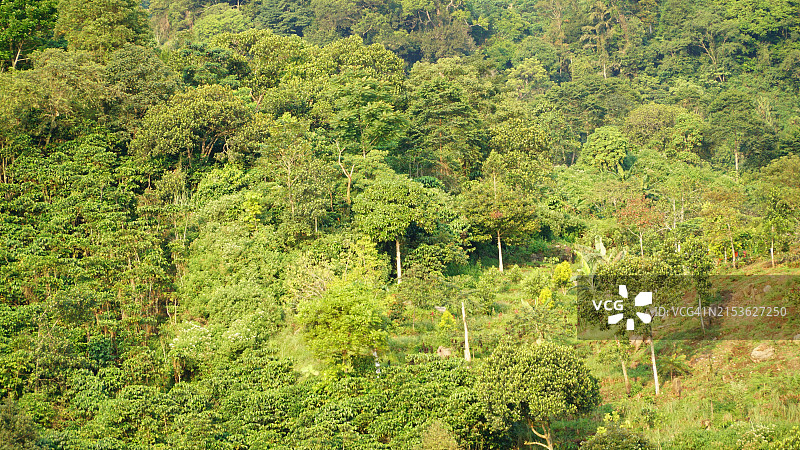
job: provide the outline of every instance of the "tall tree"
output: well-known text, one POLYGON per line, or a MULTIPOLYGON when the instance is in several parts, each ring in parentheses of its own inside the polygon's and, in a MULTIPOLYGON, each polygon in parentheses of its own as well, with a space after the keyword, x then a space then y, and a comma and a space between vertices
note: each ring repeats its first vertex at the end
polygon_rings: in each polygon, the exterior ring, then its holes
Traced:
POLYGON ((482 365, 478 378, 478 391, 486 403, 492 427, 503 428, 516 421, 523 421, 535 435, 544 441, 532 443, 550 450, 555 449, 551 421, 560 417, 587 412, 600 404, 599 383, 577 356, 573 349, 550 343, 532 344, 516 347, 503 341, 482 365))
POLYGON ((493 152, 483 165, 483 175, 481 179, 473 181, 467 184, 460 195, 461 207, 464 216, 475 228, 477 232, 472 238, 476 240, 496 239, 498 251, 498 266, 500 271, 504 271, 503 254, 503 242, 510 243, 523 239, 540 228, 535 216, 531 194, 510 184, 507 177, 513 158, 508 155, 503 155, 493 152))
POLYGON ((140 120, 149 108, 156 105, 167 101, 174 93, 178 87, 177 78, 158 57, 153 50, 140 46, 128 44, 110 54, 105 70, 105 78, 111 89, 111 94, 118 103, 117 113, 121 116, 122 121, 140 120))
POLYGON ((473 108, 464 99, 462 90, 457 84, 441 79, 425 82, 417 88, 407 111, 412 121, 410 136, 415 148, 408 153, 408 172, 416 176, 433 175, 441 180, 449 187, 453 187, 459 180, 473 178, 477 175, 480 162, 485 153, 487 135, 473 108))
POLYGON ((643 242, 644 234, 655 226, 663 222, 664 217, 654 206, 653 202, 644 196, 640 195, 628 199, 623 207, 616 212, 617 220, 630 232, 638 237, 640 249, 640 256, 644 257, 643 242))
POLYGON ((58 6, 58 19, 55 29, 56 35, 63 35, 67 41, 70 49, 86 50, 101 55, 120 47, 127 43, 132 43, 146 46, 151 45, 152 33, 149 26, 147 13, 136 0, 60 0, 58 6))
POLYGON ((234 94, 230 88, 218 85, 210 85, 191 89, 176 95, 167 104, 161 104, 149 110, 142 121, 142 127, 130 145, 133 150, 143 155, 178 155, 185 153, 187 161, 191 164, 198 156, 201 161, 206 159, 216 151, 228 152, 229 148, 225 143, 248 119, 253 112, 242 99, 234 94))
POLYGON ((591 24, 583 27, 584 34, 581 37, 581 41, 586 42, 583 47, 593 49, 602 68, 602 73, 604 78, 608 78, 609 50, 608 52, 609 42, 615 32, 613 24, 613 8, 609 8, 602 0, 596 0, 593 4, 590 11, 590 16, 591 24))
POLYGON ((103 66, 94 61, 89 53, 82 51, 66 51, 59 49, 48 49, 31 55, 34 69, 12 73, 11 85, 4 89, 4 95, 11 95, 9 107, 14 111, 13 121, 33 135, 40 138, 46 146, 54 136, 66 140, 74 137, 74 126, 96 123, 101 119, 103 102, 111 95, 104 79, 103 66))
POLYGON ((28 0, 3 0, 0 4, 0 58, 3 62, 4 67, 18 68, 18 63, 27 61, 30 53, 37 49, 42 49, 51 38, 56 22, 56 10, 57 0, 32 1, 28 0))
POLYGON ((401 255, 401 242, 410 226, 414 224, 424 229, 433 231, 435 216, 431 203, 432 197, 422 185, 414 181, 395 175, 388 175, 377 180, 365 189, 354 201, 353 210, 357 213, 356 221, 361 229, 378 241, 394 241, 395 249, 397 284, 401 282, 402 278, 401 255))
POLYGON ((730 89, 720 94, 709 106, 709 116, 715 138, 732 151, 735 171, 738 177, 741 165, 748 161, 751 165, 759 165, 772 154, 774 133, 755 112, 752 96, 739 89, 730 89))
POLYGON ((386 331, 385 300, 378 290, 363 281, 355 280, 348 283, 338 280, 331 284, 322 296, 303 302, 299 306, 298 320, 305 328, 306 338, 314 351, 319 357, 330 360, 347 370, 353 367, 355 357, 370 355, 386 346, 387 335, 386 331))
POLYGON ((760 177, 764 187, 760 203, 764 220, 765 233, 769 240, 771 265, 775 267, 775 240, 786 242, 791 239, 791 235, 796 235, 800 224, 800 177, 800 157, 792 155, 783 157, 774 161, 762 169, 760 177))
POLYGON ((583 147, 581 155, 580 162, 603 170, 615 172, 622 174, 623 170, 622 164, 631 146, 616 126, 603 126, 590 135, 583 147))

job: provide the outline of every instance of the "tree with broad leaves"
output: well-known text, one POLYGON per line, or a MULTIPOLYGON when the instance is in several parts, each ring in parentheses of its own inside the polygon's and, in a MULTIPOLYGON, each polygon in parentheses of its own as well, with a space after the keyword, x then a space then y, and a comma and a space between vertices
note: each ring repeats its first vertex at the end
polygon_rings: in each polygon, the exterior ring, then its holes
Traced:
POLYGON ((142 121, 142 128, 130 145, 132 149, 140 154, 159 155, 179 155, 184 152, 189 163, 197 157, 198 149, 200 159, 207 159, 218 146, 228 151, 227 141, 245 124, 252 115, 252 109, 228 87, 217 85, 208 85, 188 90, 175 96, 167 103, 158 105, 150 109, 142 121))
POLYGON ((360 195, 355 198, 353 209, 357 215, 356 221, 361 229, 378 241, 394 241, 396 254, 397 284, 401 282, 402 278, 401 255, 401 242, 410 226, 414 224, 426 230, 433 230, 435 223, 435 214, 431 209, 433 198, 426 188, 417 182, 400 177, 387 175, 379 179, 364 190, 360 195))
POLYGON ((493 428, 499 429, 508 428, 512 422, 524 421, 535 435, 544 441, 530 443, 551 450, 555 449, 551 421, 560 417, 589 411, 600 403, 599 383, 580 359, 572 348, 558 345, 548 342, 515 346, 504 340, 480 368, 477 383, 477 391, 482 397, 487 409, 487 415, 493 428))
POLYGON ((50 37, 56 22, 56 0, 2 0, 0 4, 0 67, 18 68, 19 63, 28 61, 28 55, 33 51, 44 46, 50 37))
POLYGON ((472 181, 465 186, 460 196, 462 213, 475 228, 477 232, 472 238, 477 241, 496 238, 498 249, 498 269, 503 272, 503 241, 513 242, 531 234, 539 229, 539 223, 535 218, 533 202, 527 193, 511 185, 506 179, 510 172, 510 166, 513 162, 515 154, 501 155, 493 152, 483 166, 484 176, 479 180, 472 181))
POLYGON ((68 48, 72 50, 77 49, 90 51, 96 55, 102 55, 127 43, 133 43, 141 45, 151 44, 152 32, 149 26, 147 13, 137 0, 60 0, 58 7, 58 18, 55 29, 56 34, 64 37, 68 42, 68 48))
POLYGON ((614 126, 604 126, 595 130, 588 138, 583 147, 580 161, 585 164, 593 166, 603 170, 615 172, 622 174, 623 170, 622 164, 630 147, 629 143, 620 130, 614 126))

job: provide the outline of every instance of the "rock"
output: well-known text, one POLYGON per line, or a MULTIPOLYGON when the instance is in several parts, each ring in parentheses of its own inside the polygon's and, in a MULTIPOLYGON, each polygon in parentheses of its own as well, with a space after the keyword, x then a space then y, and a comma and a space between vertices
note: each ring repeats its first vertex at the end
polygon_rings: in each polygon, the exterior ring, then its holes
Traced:
POLYGON ((795 341, 800 341, 800 334, 798 334, 793 337, 794 342, 795 341))
POLYGON ((452 356, 452 349, 441 346, 439 346, 436 353, 439 357, 446 358, 452 356))
POLYGON ((443 312, 447 311, 447 308, 442 306, 435 306, 434 309, 439 312, 441 313, 445 313, 443 312))
POLYGON ((766 344, 761 344, 754 349, 751 353, 750 358, 755 362, 759 362, 766 361, 771 359, 775 356, 775 352, 773 347, 766 344))

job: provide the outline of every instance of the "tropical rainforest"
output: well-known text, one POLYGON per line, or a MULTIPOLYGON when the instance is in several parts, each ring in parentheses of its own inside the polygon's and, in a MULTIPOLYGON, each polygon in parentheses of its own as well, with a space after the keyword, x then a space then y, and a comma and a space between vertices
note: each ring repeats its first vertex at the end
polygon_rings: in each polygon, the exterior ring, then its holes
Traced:
MULTIPOLYGON (((800 449, 800 340, 619 339, 589 340, 576 338, 576 277, 596 273, 665 273, 698 277, 798 275, 800 268, 800 2, 793 0, 290 0, 0 0, 0 449, 800 449)), ((797 286, 785 300, 800 305, 797 286)))

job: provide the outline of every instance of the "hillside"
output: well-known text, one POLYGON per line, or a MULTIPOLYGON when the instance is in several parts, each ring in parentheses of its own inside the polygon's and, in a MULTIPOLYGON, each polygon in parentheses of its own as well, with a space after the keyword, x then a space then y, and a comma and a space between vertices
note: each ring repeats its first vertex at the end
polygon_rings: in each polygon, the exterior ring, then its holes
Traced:
POLYGON ((800 449, 799 352, 800 188, 800 6, 794 0, 458 1, 243 0, 237 1, 0 0, 0 449, 510 449, 742 449, 800 449), (689 298, 697 306, 779 311, 777 318, 637 322, 636 334, 625 328, 641 304, 616 298, 620 284, 645 293, 666 310, 689 298))

